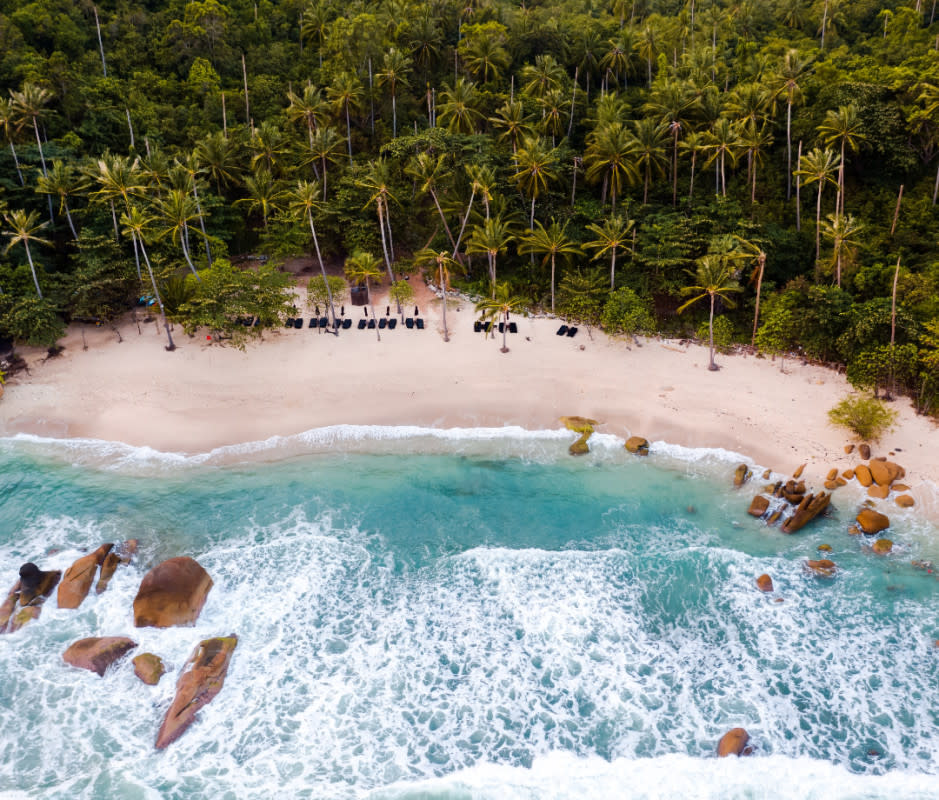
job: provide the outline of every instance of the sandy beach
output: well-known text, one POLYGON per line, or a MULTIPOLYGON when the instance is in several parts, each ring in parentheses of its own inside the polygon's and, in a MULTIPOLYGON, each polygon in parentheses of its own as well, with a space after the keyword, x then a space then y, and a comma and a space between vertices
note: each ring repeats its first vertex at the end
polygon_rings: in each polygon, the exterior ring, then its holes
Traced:
MULTIPOLYGON (((624 340, 581 328, 576 338, 556 337, 557 319, 515 317, 519 331, 508 336, 509 353, 499 352, 503 340, 473 332, 473 304, 451 298, 448 313, 450 342, 443 341, 439 301, 422 285, 417 300, 427 329, 382 331, 350 329, 337 337, 309 329, 269 331, 245 352, 176 330, 177 352, 167 353, 154 320, 136 325, 129 315, 121 324, 122 344, 109 328, 86 328, 87 350, 83 350, 80 327, 70 328, 61 357, 45 360, 43 351, 22 350, 31 370, 8 382, 0 407, 0 435, 24 432, 56 437, 86 437, 189 453, 337 424, 411 425, 451 427, 516 425, 531 429, 558 428, 560 415, 576 414, 602 421, 599 431, 625 436, 633 434, 693 447, 721 447, 739 452, 756 462, 787 474, 806 461, 806 478, 819 483, 831 467, 850 468, 859 458, 843 452, 851 437, 830 425, 825 412, 851 390, 842 374, 787 359, 784 374, 778 361, 741 355, 718 356, 719 372, 707 371, 707 348, 661 339, 624 340)), ((900 422, 873 450, 904 465, 912 488, 939 476, 939 458, 933 421, 915 414, 907 400, 894 402, 900 422)), ((346 305, 346 311, 356 323, 364 310, 346 305)), ((376 311, 385 312, 385 297, 376 297, 376 311)))

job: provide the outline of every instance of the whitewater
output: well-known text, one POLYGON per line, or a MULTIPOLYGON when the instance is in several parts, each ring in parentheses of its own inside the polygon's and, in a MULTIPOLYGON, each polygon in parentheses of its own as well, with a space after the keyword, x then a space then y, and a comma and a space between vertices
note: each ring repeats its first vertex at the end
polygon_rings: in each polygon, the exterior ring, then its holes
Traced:
POLYGON ((395 800, 530 798, 930 798, 939 796, 939 582, 912 561, 937 560, 938 530, 911 510, 891 512, 894 553, 878 558, 846 531, 862 499, 850 486, 835 492, 832 515, 789 537, 747 516, 746 507, 762 480, 734 491, 730 477, 742 454, 653 444, 650 458, 631 457, 616 436, 594 436, 591 454, 578 460, 566 455, 574 434, 561 430, 333 427, 189 456, 90 440, 0 439, 0 591, 7 592, 24 560, 59 570, 105 541, 138 538, 141 549, 131 566, 118 570, 108 590, 69 612, 48 601, 39 620, 0 641, 0 798, 89 798, 287 797, 395 800), (131 603, 147 569, 176 554, 193 556, 216 582, 194 628, 133 629, 131 603), (161 753, 152 744, 183 664, 200 638, 232 633, 240 637, 224 688, 183 737, 161 753), (98 635, 128 635, 170 667, 157 687, 143 686, 125 661, 102 677, 66 666, 60 655, 74 639, 98 635), (746 759, 715 759, 717 739, 736 725, 749 730, 756 752, 746 759), (840 571, 832 581, 814 578, 802 566, 825 543, 840 571), (777 591, 763 596, 753 584, 763 571, 772 575, 777 591))

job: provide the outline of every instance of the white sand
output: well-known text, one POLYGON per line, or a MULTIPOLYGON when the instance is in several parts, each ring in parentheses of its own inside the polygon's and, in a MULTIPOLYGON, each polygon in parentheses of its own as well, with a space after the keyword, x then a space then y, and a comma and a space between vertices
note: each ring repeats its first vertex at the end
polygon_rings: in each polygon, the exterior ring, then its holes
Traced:
MULTIPOLYGON (((42 352, 26 352, 32 374, 10 381, 0 405, 0 435, 27 432, 57 437, 89 437, 188 453, 336 424, 420 425, 440 427, 517 425, 531 429, 558 428, 560 415, 577 414, 603 421, 598 430, 625 436, 632 434, 694 447, 720 447, 741 452, 757 463, 788 473, 808 461, 805 476, 818 485, 830 467, 845 469, 859 463, 858 456, 843 454, 849 435, 828 425, 826 411, 851 390, 844 377, 826 369, 787 360, 785 375, 770 359, 719 355, 720 372, 707 371, 707 348, 656 339, 642 340, 642 347, 581 328, 575 339, 556 337, 557 320, 516 318, 520 332, 508 336, 509 354, 500 353, 501 335, 494 340, 472 332, 473 308, 468 302, 450 303, 450 342, 443 342, 439 303, 422 289, 418 298, 428 329, 384 331, 378 343, 374 331, 351 329, 336 337, 308 329, 273 331, 243 352, 175 331, 179 350, 169 354, 154 321, 142 325, 142 336, 129 318, 122 324, 123 344, 106 327, 87 330, 88 350, 83 352, 79 328, 70 329, 63 356, 42 362, 42 352)), ((939 476, 939 441, 933 421, 915 415, 906 400, 895 402, 900 424, 873 450, 905 465, 912 489, 939 476)), ((346 305, 355 323, 363 310, 346 305)))

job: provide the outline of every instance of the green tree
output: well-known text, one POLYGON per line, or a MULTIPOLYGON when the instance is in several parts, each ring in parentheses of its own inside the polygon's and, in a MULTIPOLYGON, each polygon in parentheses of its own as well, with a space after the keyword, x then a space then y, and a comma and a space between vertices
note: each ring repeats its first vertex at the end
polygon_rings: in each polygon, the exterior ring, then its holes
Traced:
POLYGON ((145 239, 149 230, 152 220, 146 217, 137 206, 131 205, 126 212, 122 214, 121 221, 125 234, 130 236, 133 241, 136 253, 138 247, 143 256, 150 280, 155 300, 159 307, 168 341, 166 350, 171 352, 175 350, 175 345, 172 338, 162 298, 158 289, 155 276, 146 249, 145 239))
POLYGON ((0 294, 0 335, 36 347, 52 348, 64 334, 65 328, 55 306, 49 299, 25 295, 17 297, 7 294, 0 294))
POLYGON ((429 249, 425 249, 416 253, 415 260, 417 264, 431 264, 437 273, 435 277, 442 292, 442 319, 444 331, 444 341, 449 343, 449 335, 446 318, 447 294, 450 282, 451 270, 458 265, 445 250, 437 252, 429 249))
POLYGON ((486 254, 488 264, 490 285, 495 291, 497 268, 497 259, 498 255, 505 253, 509 245, 514 239, 514 232, 511 225, 500 217, 487 218, 479 225, 474 226, 467 241, 467 252, 473 254, 486 254))
POLYGON ((557 178, 556 168, 557 154, 555 148, 549 148, 543 140, 531 137, 523 140, 523 145, 516 154, 518 166, 514 179, 522 191, 531 198, 531 205, 529 227, 534 228, 535 203, 540 194, 547 191, 548 184, 557 178))
POLYGON ((449 172, 445 165, 446 157, 442 154, 434 156, 427 152, 421 152, 411 159, 405 171, 409 175, 417 182, 419 191, 430 195, 438 212, 453 251, 457 249, 457 245, 441 207, 437 193, 437 184, 441 176, 449 172))
POLYGON ((840 157, 838 163, 838 192, 835 212, 843 215, 845 186, 844 181, 844 169, 847 149, 853 152, 858 150, 867 137, 861 131, 862 125, 858 113, 858 106, 853 103, 846 106, 841 106, 835 111, 828 111, 824 120, 817 128, 821 142, 825 145, 838 145, 840 149, 840 157))
POLYGON ((463 78, 458 78, 452 87, 446 84, 440 95, 439 111, 441 119, 451 133, 475 133, 479 124, 485 117, 478 108, 479 102, 478 93, 474 83, 463 78))
POLYGON ((793 106, 801 101, 803 96, 801 85, 806 77, 812 63, 812 58, 803 58, 797 49, 789 48, 784 55, 782 63, 773 80, 774 101, 780 98, 785 99, 787 109, 786 124, 787 156, 787 201, 791 196, 792 158, 792 141, 791 134, 792 112, 793 106))
POLYGON ((46 222, 38 223, 39 214, 35 211, 26 212, 22 210, 15 210, 4 214, 4 220, 9 228, 1 232, 10 239, 4 252, 8 253, 17 243, 24 246, 38 298, 42 300, 43 296, 39 283, 35 266, 30 248, 30 242, 52 246, 51 242, 36 235, 43 228, 47 226, 46 222))
POLYGON ((610 290, 614 291, 617 253, 621 250, 631 251, 632 236, 634 228, 634 221, 617 215, 613 215, 604 219, 603 226, 594 223, 587 226, 587 230, 595 235, 596 239, 586 242, 584 246, 594 251, 593 259, 598 259, 609 253, 611 258, 610 269, 610 290))
POLYGON ((587 180, 592 183, 602 182, 601 202, 605 203, 608 190, 611 197, 612 208, 615 213, 617 197, 622 194, 624 183, 639 183, 639 175, 637 160, 637 143, 630 133, 621 122, 611 122, 598 125, 588 137, 585 159, 587 180))
POLYGON ((822 232, 826 238, 831 240, 833 249, 831 263, 835 267, 836 285, 841 287, 842 267, 851 262, 854 249, 858 242, 858 235, 863 231, 864 227, 853 215, 834 214, 828 216, 826 221, 822 223, 822 232))
POLYGON ((78 241, 78 234, 76 230, 67 199, 88 187, 82 177, 77 175, 74 169, 59 158, 52 161, 52 167, 45 176, 40 176, 37 182, 37 192, 57 197, 59 201, 59 209, 60 213, 64 212, 74 240, 78 241))
POLYGON ((345 273, 348 280, 355 286, 364 285, 369 299, 369 305, 373 320, 376 320, 376 335, 379 342, 381 339, 371 293, 370 281, 380 281, 382 276, 379 260, 372 254, 358 249, 346 258, 345 265, 345 273))
POLYGON ((480 315, 481 321, 491 321, 494 329, 501 317, 503 324, 503 342, 500 352, 505 353, 509 352, 506 335, 508 329, 509 315, 523 304, 522 299, 511 294, 510 286, 506 281, 493 286, 492 298, 483 298, 476 303, 475 308, 480 315))
POLYGON ((610 293, 602 311, 601 323, 607 334, 612 336, 617 335, 634 336, 639 333, 651 332, 655 330, 655 323, 647 302, 641 298, 630 287, 622 287, 610 293))
POLYGON ((519 254, 543 254, 542 267, 550 263, 551 314, 555 313, 555 289, 556 259, 559 255, 566 259, 573 255, 583 254, 581 248, 569 238, 566 232, 568 221, 561 224, 552 218, 551 223, 547 228, 539 221, 535 223, 535 228, 528 231, 522 238, 519 248, 519 254))
POLYGON ((695 278, 696 283, 685 287, 681 293, 695 295, 677 309, 680 313, 699 300, 708 297, 710 302, 709 319, 709 362, 708 369, 712 371, 719 369, 714 360, 714 350, 713 327, 715 302, 718 297, 729 307, 735 306, 729 294, 741 291, 736 279, 732 265, 726 260, 714 255, 704 255, 697 260, 697 268, 694 273, 688 272, 695 278))
POLYGON ((821 213, 822 192, 826 183, 838 186, 833 176, 839 169, 840 162, 838 156, 829 148, 822 150, 815 148, 801 158, 801 168, 795 173, 805 178, 805 184, 818 183, 818 190, 816 216, 816 249, 815 260, 817 265, 820 257, 821 213))
POLYGON ((347 143, 349 163, 353 164, 351 134, 351 109, 360 107, 364 97, 364 89, 356 76, 346 71, 337 75, 332 84, 327 90, 327 95, 335 110, 344 115, 347 129, 347 143))
POLYGON ((397 93, 399 87, 407 88, 408 84, 407 79, 412 67, 412 61, 408 56, 393 46, 385 54, 381 70, 377 73, 377 77, 379 85, 387 87, 390 92, 392 105, 393 129, 393 137, 397 138, 397 93))
POLYGON ((289 206, 296 216, 308 223, 311 233, 315 253, 322 277, 322 285, 324 286, 333 323, 332 330, 338 335, 337 319, 332 294, 331 285, 326 273, 320 249, 316 230, 313 219, 313 211, 320 208, 318 185, 307 181, 299 181, 296 188, 288 197, 289 206))

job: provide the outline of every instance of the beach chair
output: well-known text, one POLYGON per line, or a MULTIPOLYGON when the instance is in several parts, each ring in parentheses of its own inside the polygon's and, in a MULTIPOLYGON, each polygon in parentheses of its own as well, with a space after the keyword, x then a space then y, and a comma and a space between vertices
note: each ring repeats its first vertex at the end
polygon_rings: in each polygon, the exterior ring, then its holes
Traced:
POLYGON ((412 318, 407 318, 405 321, 405 326, 409 329, 413 329, 414 327, 414 319, 412 318))
POLYGON ((341 321, 338 319, 334 319, 332 325, 332 326, 334 330, 338 330, 341 326, 341 321))
POLYGON ((297 318, 294 322, 294 328, 297 329, 302 329, 304 321, 304 319, 302 318, 297 318))
POLYGON ((563 336, 567 335, 569 330, 567 325, 561 325, 555 334, 558 336, 563 336))
POLYGON ((321 316, 319 320, 319 327, 322 328, 327 328, 328 326, 328 318, 325 316, 321 316))
POLYGON ((513 334, 517 334, 518 332, 517 324, 514 322, 510 322, 509 325, 508 329, 509 333, 513 334))
POLYGON ((385 318, 381 318, 379 319, 378 328, 384 330, 387 326, 387 319, 385 318))
POLYGON ((486 321, 483 328, 484 332, 488 334, 492 329, 492 325, 491 321, 486 321))
POLYGON ((317 327, 317 321, 315 318, 311 317, 308 324, 308 328, 312 329, 317 327))
POLYGON ((474 323, 473 329, 475 333, 477 333, 481 332, 482 328, 482 322, 479 320, 475 320, 474 323))
POLYGON ((259 317, 255 317, 253 324, 254 327, 257 327, 259 324, 260 326, 261 321, 259 317))
POLYGON ((371 329, 375 329, 376 325, 375 320, 374 318, 369 318, 367 324, 367 328, 371 330, 371 329))
POLYGON ((572 326, 568 329, 567 334, 566 334, 568 338, 572 338, 577 334, 578 330, 577 326, 572 326))
POLYGON ((419 330, 423 330, 424 328, 424 320, 421 318, 417 318, 415 321, 416 328, 419 330))
POLYGON ((367 325, 367 320, 363 318, 358 321, 358 323, 357 328, 360 330, 365 329, 367 325))
POLYGON ((500 333, 504 333, 505 331, 505 323, 506 322, 502 321, 498 323, 498 332, 500 333))
MULTIPOLYGON (((348 318, 342 319, 342 329, 346 330, 350 329, 352 325, 352 320, 348 318)), ((364 320, 360 320, 360 322, 364 322, 364 320)))
POLYGON ((387 326, 389 330, 394 330, 396 327, 398 320, 395 318, 391 318, 388 320, 388 324, 387 326))
POLYGON ((288 318, 285 323, 285 328, 292 328, 294 324, 294 318, 288 318))

